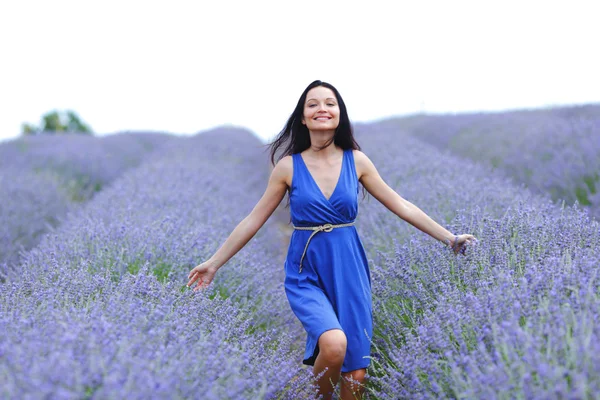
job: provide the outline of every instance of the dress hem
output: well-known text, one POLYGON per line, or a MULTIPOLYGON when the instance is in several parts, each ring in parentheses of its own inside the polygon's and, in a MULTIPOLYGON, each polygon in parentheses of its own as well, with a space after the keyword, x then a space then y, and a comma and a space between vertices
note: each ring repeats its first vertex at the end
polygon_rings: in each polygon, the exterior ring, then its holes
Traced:
MULTIPOLYGON (((346 371, 342 369, 341 372, 341 373, 345 373, 353 371, 360 369, 367 369, 371 364, 371 362, 368 362, 368 363, 362 366, 354 367, 346 371)), ((312 366, 314 366, 314 361, 311 356, 311 358, 304 360, 303 361, 303 365, 312 366), (312 360, 312 363, 310 363, 311 361, 312 360)))
MULTIPOLYGON (((318 335, 317 340, 317 344, 316 344, 311 357, 302 360, 302 364, 309 366, 313 366, 319 353, 318 340, 322 334, 326 332, 334 329, 338 329, 345 333, 344 330, 339 327, 329 328, 325 329, 318 335)), ((354 367, 345 371, 342 368, 341 373, 344 373, 360 369, 367 368, 371 364, 370 360, 363 366, 354 367)))

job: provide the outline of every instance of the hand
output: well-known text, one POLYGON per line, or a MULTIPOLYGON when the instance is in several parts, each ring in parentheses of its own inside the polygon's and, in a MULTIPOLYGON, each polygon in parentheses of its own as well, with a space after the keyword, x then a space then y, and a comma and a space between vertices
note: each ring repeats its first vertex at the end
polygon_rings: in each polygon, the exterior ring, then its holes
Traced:
POLYGON ((452 247, 455 254, 458 254, 460 252, 463 256, 467 255, 465 254, 467 247, 467 245, 471 245, 478 241, 477 240, 473 235, 467 234, 461 234, 463 235, 458 235, 458 237, 457 241, 458 245, 457 246, 455 242, 452 247))
POLYGON ((191 270, 188 275, 189 282, 187 284, 188 287, 198 280, 196 287, 192 290, 196 291, 200 289, 206 288, 212 281, 216 273, 217 269, 212 263, 208 262, 204 262, 191 270))

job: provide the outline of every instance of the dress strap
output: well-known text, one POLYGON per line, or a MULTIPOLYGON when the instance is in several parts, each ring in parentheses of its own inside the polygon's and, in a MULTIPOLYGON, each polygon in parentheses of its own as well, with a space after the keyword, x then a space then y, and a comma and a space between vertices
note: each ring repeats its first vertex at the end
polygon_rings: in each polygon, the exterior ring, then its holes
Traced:
POLYGON ((293 225, 294 229, 303 230, 313 230, 313 232, 308 239, 303 252, 300 262, 299 269, 299 274, 302 270, 302 262, 307 250, 308 245, 310 241, 315 234, 319 232, 330 232, 335 228, 346 227, 354 225, 356 221, 353 221, 349 223, 339 224, 329 224, 329 223, 322 225, 311 227, 297 227, 293 225))

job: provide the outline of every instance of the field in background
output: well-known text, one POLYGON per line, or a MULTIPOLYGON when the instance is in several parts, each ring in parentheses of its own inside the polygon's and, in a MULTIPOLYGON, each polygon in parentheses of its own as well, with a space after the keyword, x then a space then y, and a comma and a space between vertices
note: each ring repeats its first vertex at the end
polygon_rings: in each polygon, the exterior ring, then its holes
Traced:
POLYGON ((577 202, 596 217, 600 217, 600 104, 491 113, 470 113, 438 115, 419 115, 403 118, 394 118, 368 125, 383 130, 405 132, 444 151, 449 151, 460 156, 500 170, 536 193, 549 194, 556 202, 565 201, 569 206, 577 202))

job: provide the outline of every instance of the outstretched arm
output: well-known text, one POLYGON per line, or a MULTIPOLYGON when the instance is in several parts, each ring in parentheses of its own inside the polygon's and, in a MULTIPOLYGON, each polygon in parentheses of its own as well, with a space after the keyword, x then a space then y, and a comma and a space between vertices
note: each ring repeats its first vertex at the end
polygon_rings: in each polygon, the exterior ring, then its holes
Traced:
POLYGON ((217 270, 233 257, 233 256, 243 248, 265 223, 280 203, 284 196, 287 189, 286 178, 291 163, 285 158, 277 163, 272 172, 266 189, 262 197, 247 217, 244 218, 235 228, 219 249, 205 262, 192 269, 188 275, 189 282, 186 286, 190 286, 194 281, 198 280, 198 286, 195 290, 201 287, 205 287, 210 284, 217 270))
POLYGON ((458 238, 458 243, 455 243, 456 237, 453 233, 449 231, 437 223, 415 205, 403 198, 383 181, 374 165, 368 157, 360 151, 355 150, 355 159, 357 164, 357 168, 360 172, 359 180, 368 192, 387 208, 399 217, 406 221, 420 230, 441 241, 448 245, 455 247, 455 254, 460 250, 455 244, 459 245, 467 241, 476 239, 471 235, 460 235, 458 238))

